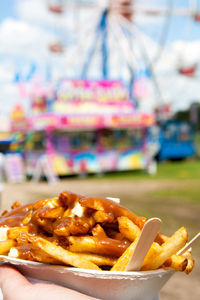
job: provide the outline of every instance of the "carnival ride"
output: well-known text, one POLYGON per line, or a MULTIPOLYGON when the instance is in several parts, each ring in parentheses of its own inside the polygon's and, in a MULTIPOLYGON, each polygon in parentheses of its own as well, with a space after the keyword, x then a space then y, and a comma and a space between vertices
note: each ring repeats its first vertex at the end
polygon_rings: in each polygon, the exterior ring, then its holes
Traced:
MULTIPOLYGON (((112 76, 111 67, 112 56, 117 55, 120 62, 119 54, 124 61, 125 67, 129 69, 130 77, 137 73, 138 68, 147 68, 149 72, 154 73, 154 64, 159 61, 167 41, 167 37, 173 17, 189 17, 183 30, 184 34, 187 38, 190 32, 192 22, 200 23, 200 14, 198 0, 189 0, 181 4, 180 1, 165 0, 160 3, 152 1, 124 0, 86 1, 48 0, 48 8, 54 18, 54 24, 57 33, 61 32, 59 39, 48 46, 51 52, 62 54, 74 45, 80 52, 80 48, 84 58, 82 62, 83 66, 79 75, 87 76, 95 55, 101 57, 101 77, 106 78, 112 76), (62 18, 66 16, 72 15, 75 17, 71 19, 72 25, 69 30, 70 40, 63 34, 63 22, 62 18), (91 35, 95 37, 90 41, 91 35), (88 39, 90 46, 88 50, 88 39), (112 49, 111 44, 115 45, 112 49), (84 40, 84 45, 81 41, 84 40)), ((178 70, 180 74, 191 75, 191 72, 188 73, 184 66, 179 66, 178 70)), ((156 80, 153 75, 152 80, 156 80)))
MULTIPOLYGON (((148 153, 147 136, 147 128, 155 122, 152 114, 146 114, 140 111, 140 94, 136 94, 135 83, 139 77, 149 77, 154 88, 154 95, 158 104, 162 104, 163 97, 154 68, 161 56, 167 40, 167 36, 173 16, 191 16, 194 21, 199 22, 199 15, 197 8, 197 1, 188 1, 188 7, 173 7, 173 0, 165 0, 159 6, 152 1, 122 0, 111 0, 104 3, 97 1, 59 1, 48 1, 48 8, 54 19, 55 32, 59 39, 50 43, 48 47, 52 55, 57 55, 66 64, 65 71, 66 80, 58 80, 54 82, 55 92, 53 101, 44 95, 33 97, 35 112, 28 120, 27 145, 26 158, 29 169, 32 173, 35 167, 34 163, 45 152, 48 156, 55 172, 59 175, 87 173, 94 173, 117 170, 138 169, 148 168, 154 155, 148 153), (66 19, 70 19, 70 28, 65 29, 66 19)), ((180 68, 181 73, 186 72, 180 68)))

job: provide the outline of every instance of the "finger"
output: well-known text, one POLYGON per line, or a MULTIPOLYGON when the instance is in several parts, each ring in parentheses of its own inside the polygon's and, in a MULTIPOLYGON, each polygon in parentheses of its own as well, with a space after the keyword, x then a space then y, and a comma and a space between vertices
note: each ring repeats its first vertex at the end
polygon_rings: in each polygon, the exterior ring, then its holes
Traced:
POLYGON ((17 291, 18 288, 23 286, 23 287, 31 285, 29 281, 19 272, 15 269, 9 266, 5 265, 0 267, 0 287, 2 290, 3 295, 8 295, 9 293, 13 294, 13 291, 17 291))
POLYGON ((93 300, 90 297, 75 291, 59 286, 48 284, 42 284, 38 283, 33 285, 19 272, 15 269, 9 266, 5 265, 0 267, 0 287, 2 291, 4 298, 8 300, 28 299, 28 294, 30 299, 51 299, 51 297, 55 299, 55 293, 56 295, 56 299, 64 300, 65 299, 78 300, 76 299, 83 300, 93 300), (31 295, 30 293, 31 290, 31 295))
POLYGON ((91 298, 91 297, 73 290, 60 286, 52 284, 48 284, 36 283, 38 284, 33 284, 32 295, 33 298, 31 299, 41 299, 45 300, 54 299, 64 300, 68 299, 73 300, 94 300, 94 298, 91 298), (42 294, 42 298, 41 296, 42 294))

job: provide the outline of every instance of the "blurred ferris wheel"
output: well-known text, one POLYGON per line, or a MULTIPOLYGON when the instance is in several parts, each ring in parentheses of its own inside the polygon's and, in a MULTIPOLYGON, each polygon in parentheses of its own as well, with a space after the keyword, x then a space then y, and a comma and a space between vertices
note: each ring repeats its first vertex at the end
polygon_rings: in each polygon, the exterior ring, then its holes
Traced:
MULTIPOLYGON (((185 1, 175 0, 99 0, 47 0, 47 8, 51 13, 56 39, 49 44, 49 49, 51 53, 61 57, 65 57, 66 67, 70 72, 81 78, 96 78, 100 77, 105 79, 110 78, 122 77, 132 82, 135 76, 140 70, 144 70, 150 74, 158 96, 161 97, 161 92, 156 77, 154 67, 161 57, 164 49, 167 43, 168 34, 172 25, 172 21, 174 17, 188 17, 183 30, 186 39, 190 31, 191 22, 200 22, 200 13, 198 5, 198 0, 189 0, 185 1)), ((186 75, 193 70, 180 70, 181 73, 186 75)))

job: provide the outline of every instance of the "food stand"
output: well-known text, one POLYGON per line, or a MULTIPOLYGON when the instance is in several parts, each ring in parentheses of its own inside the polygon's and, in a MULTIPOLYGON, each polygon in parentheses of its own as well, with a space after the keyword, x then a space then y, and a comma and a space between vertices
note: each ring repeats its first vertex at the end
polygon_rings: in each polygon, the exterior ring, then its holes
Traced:
POLYGON ((51 164, 57 175, 66 175, 88 173, 97 173, 121 170, 147 169, 151 159, 148 153, 147 142, 147 128, 154 123, 154 116, 150 114, 146 114, 136 110, 133 104, 129 99, 128 92, 122 82, 118 81, 107 81, 70 80, 64 79, 57 84, 53 102, 43 96, 41 98, 33 99, 32 107, 36 109, 28 119, 28 129, 26 134, 25 157, 29 175, 31 175, 40 156, 45 153, 48 157, 51 164), (41 111, 37 108, 43 107, 41 111))

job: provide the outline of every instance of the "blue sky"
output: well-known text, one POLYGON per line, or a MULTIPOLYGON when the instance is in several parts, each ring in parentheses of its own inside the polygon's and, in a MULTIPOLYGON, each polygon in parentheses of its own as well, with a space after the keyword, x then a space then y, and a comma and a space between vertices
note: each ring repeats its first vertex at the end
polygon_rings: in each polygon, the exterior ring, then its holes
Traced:
MULTIPOLYGON (((170 24, 169 41, 171 42, 177 39, 178 38, 186 38, 186 37, 183 31, 188 26, 190 29, 187 39, 194 40, 199 39, 200 37, 200 22, 199 24, 186 17, 174 17, 170 19, 170 24)), ((5 1, 1 1, 0 4, 0 22, 3 22, 6 18, 10 17, 15 19, 20 18, 16 5, 19 0, 7 0, 5 1)), ((193 1, 185 0, 172 0, 173 4, 173 8, 176 9, 177 7, 182 8, 188 8, 192 2, 193 1)), ((166 3, 171 1, 163 0, 158 0, 155 2, 160 3, 159 7, 166 7, 166 3)), ((200 0, 195 0, 194 3, 196 2, 198 6, 200 12, 200 0)), ((150 27, 148 31, 151 31, 150 27)), ((152 1, 152 3, 154 2, 156 1, 152 1)), ((164 22, 165 18, 163 18, 164 22)), ((40 0, 43 1, 45 0, 40 0)))
MULTIPOLYGON (((188 9, 192 7, 194 7, 190 5, 194 2, 196 4, 200 12, 200 0, 191 1, 187 0, 171 0, 172 4, 172 15, 173 16, 168 19, 169 28, 168 35, 168 42, 169 46, 170 44, 178 39, 189 40, 199 40, 200 38, 200 23, 195 22, 191 17, 178 16, 174 13, 178 9, 188 9)), ((156 2, 160 3, 160 7, 166 7, 166 3, 170 3, 170 0, 169 1, 165 0, 159 0, 156 2)), ((152 28, 148 26, 148 27, 144 29, 148 32, 155 30, 154 26, 152 26, 152 28)), ((161 23, 167 23, 166 18, 164 17, 162 18, 161 19, 161 23)))
POLYGON ((0 22, 2 22, 5 18, 9 16, 15 18, 17 16, 15 8, 15 0, 7 0, 5 1, 1 1, 0 4, 0 22))

